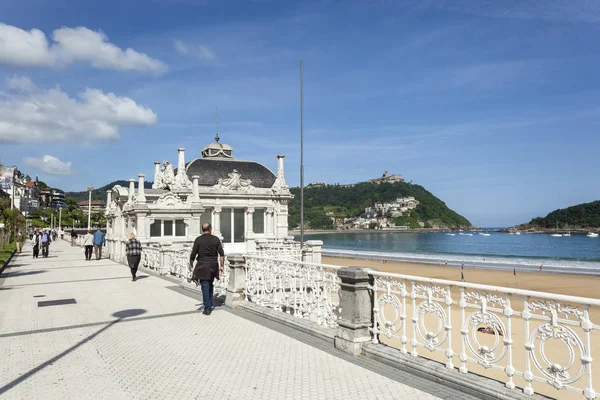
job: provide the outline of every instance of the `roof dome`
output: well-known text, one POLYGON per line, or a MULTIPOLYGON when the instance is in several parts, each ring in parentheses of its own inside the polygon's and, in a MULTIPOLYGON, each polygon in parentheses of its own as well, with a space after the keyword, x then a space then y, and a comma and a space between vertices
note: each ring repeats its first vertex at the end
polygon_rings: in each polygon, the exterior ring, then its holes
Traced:
POLYGON ((213 186, 219 183, 219 179, 228 179, 230 174, 235 170, 241 178, 251 180, 250 184, 257 188, 271 188, 276 180, 275 174, 262 164, 251 161, 247 161, 235 160, 231 158, 219 157, 205 157, 196 159, 186 165, 186 173, 191 180, 196 174, 199 178, 198 182, 200 186, 213 186))
POLYGON ((226 158, 230 159, 234 157, 232 154, 233 150, 231 146, 224 144, 219 143, 220 137, 219 139, 218 132, 215 138, 215 142, 208 145, 202 150, 202 156, 205 158, 226 158))

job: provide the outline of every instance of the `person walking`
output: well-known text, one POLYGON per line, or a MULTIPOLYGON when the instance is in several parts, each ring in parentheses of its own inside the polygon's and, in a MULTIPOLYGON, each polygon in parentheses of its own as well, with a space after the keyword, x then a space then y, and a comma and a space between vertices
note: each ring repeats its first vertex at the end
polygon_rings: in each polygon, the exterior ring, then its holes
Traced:
POLYGON ((75 246, 76 242, 76 240, 78 236, 74 228, 73 228, 70 233, 71 237, 71 246, 75 246))
POLYGON ((102 256, 102 247, 105 246, 105 234, 99 229, 101 228, 97 228, 97 229, 93 236, 93 243, 96 260, 100 260, 102 256))
POLYGON ((196 285, 200 284, 202 291, 204 309, 203 314, 210 315, 213 309, 214 278, 219 279, 219 274, 223 272, 224 260, 224 252, 221 242, 218 237, 212 235, 212 227, 210 223, 206 222, 201 225, 202 235, 195 239, 192 251, 190 257, 190 267, 193 267, 194 261, 198 261, 193 271, 192 280, 196 285))
POLYGON ((20 254, 22 251, 23 244, 25 240, 25 234, 24 236, 20 229, 16 236, 17 252, 20 254))
POLYGON ((85 257, 86 261, 91 260, 93 247, 94 247, 94 237, 91 230, 88 230, 87 234, 85 235, 83 240, 83 244, 85 251, 85 257))
POLYGON ((49 246, 52 241, 50 228, 46 228, 46 229, 42 231, 41 237, 41 241, 42 253, 43 257, 46 258, 49 256, 49 246))
POLYGON ((130 233, 128 242, 126 244, 126 254, 128 262, 129 267, 131 271, 132 277, 132 281, 136 281, 136 275, 141 258, 142 247, 140 242, 136 238, 134 233, 130 233))
POLYGON ((34 259, 38 258, 39 254, 39 249, 41 241, 41 237, 40 232, 36 229, 32 237, 33 255, 34 259))

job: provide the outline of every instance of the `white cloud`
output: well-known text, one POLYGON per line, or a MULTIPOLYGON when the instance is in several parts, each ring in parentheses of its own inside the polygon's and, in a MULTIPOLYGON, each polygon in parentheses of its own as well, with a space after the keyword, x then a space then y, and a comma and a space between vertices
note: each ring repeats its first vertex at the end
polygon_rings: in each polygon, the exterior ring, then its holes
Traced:
POLYGON ((167 66, 162 62, 130 48, 124 50, 109 42, 107 36, 101 31, 93 31, 85 27, 69 28, 65 27, 55 30, 52 35, 53 43, 49 43, 44 33, 36 28, 28 31, 12 26, 0 23, 0 63, 19 66, 58 67, 77 62, 88 62, 95 68, 128 71, 137 71, 146 72, 158 75, 167 71, 167 66))
POLYGON ((216 55, 212 50, 205 46, 199 46, 198 51, 198 56, 201 60, 206 61, 215 61, 218 59, 216 55))
POLYGON ((214 51, 207 46, 203 45, 189 45, 179 40, 174 40, 174 46, 178 53, 188 56, 193 56, 197 57, 200 61, 214 62, 218 62, 219 58, 214 51))
POLYGON ((88 88, 76 98, 72 98, 60 89, 56 88, 48 90, 29 93, 9 94, 0 99, 0 143, 21 143, 75 141, 85 143, 95 140, 119 140, 119 127, 124 126, 148 126, 156 123, 157 117, 152 110, 139 105, 133 100, 127 97, 120 97, 112 93, 105 93, 101 90, 88 88))
POLYGON ((63 162, 59 159, 51 155, 45 155, 41 158, 29 157, 23 158, 23 163, 27 166, 31 167, 36 168, 45 173, 51 175, 71 175, 72 173, 71 162, 63 162))
POLYGON ((186 45, 182 42, 178 40, 175 40, 174 43, 175 49, 181 54, 185 55, 189 54, 189 50, 186 45))
POLYGON ((26 92, 32 92, 36 90, 36 87, 30 79, 30 78, 22 76, 15 75, 6 79, 7 85, 9 89, 11 89, 26 92))

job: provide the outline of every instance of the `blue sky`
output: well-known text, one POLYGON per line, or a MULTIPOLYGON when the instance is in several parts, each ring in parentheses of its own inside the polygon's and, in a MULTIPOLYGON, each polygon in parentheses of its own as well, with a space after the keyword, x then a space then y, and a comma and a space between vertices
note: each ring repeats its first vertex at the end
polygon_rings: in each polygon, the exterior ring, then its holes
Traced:
POLYGON ((422 185, 479 226, 505 226, 522 222, 555 209, 600 198, 598 172, 600 141, 600 52, 597 43, 600 32, 600 1, 494 1, 490 0, 336 1, 301 2, 205 0, 53 1, 3 0, 0 4, 0 159, 65 190, 79 190, 144 173, 152 180, 154 160, 177 162, 177 147, 185 147, 187 161, 199 156, 203 147, 214 140, 215 108, 219 107, 221 140, 233 146, 235 158, 256 160, 276 170, 276 154, 285 153, 288 184, 299 186, 299 59, 305 62, 305 182, 351 183, 381 175, 385 169, 422 185))

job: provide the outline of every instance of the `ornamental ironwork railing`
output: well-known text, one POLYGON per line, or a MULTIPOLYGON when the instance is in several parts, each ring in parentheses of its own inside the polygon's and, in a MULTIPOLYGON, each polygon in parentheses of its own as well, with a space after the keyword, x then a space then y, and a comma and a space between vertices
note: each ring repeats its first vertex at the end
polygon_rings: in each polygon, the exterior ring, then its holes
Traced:
POLYGON ((600 300, 537 292, 371 271, 373 298, 373 342, 387 344, 415 357, 422 356, 444 362, 448 368, 457 368, 462 373, 473 372, 504 381, 507 388, 522 387, 525 394, 539 393, 555 396, 559 393, 551 388, 578 393, 588 399, 600 398, 593 386, 593 378, 599 382, 600 365, 592 360, 600 356, 600 326, 591 321, 592 312, 597 319, 600 313, 600 300))
POLYGON ((310 320, 324 326, 335 328, 341 312, 340 291, 340 281, 337 275, 338 266, 306 263, 298 261, 281 258, 264 257, 252 255, 245 255, 246 269, 245 293, 247 300, 262 306, 282 311, 293 316, 310 320))
POLYGON ((282 258, 300 261, 302 260, 302 252, 301 243, 289 240, 276 240, 274 241, 264 241, 266 242, 258 241, 256 243, 256 248, 255 252, 247 253, 246 254, 270 258, 282 258))
MULTIPOLYGON (((174 249, 168 246, 151 245, 143 247, 141 264, 145 267, 156 271, 161 274, 173 276, 179 278, 184 282, 191 283, 192 279, 193 267, 190 266, 191 247, 186 247, 178 249, 174 249)), ((224 268, 219 280, 215 280, 214 285, 214 290, 217 295, 225 295, 229 280, 229 265, 226 256, 224 268)))

